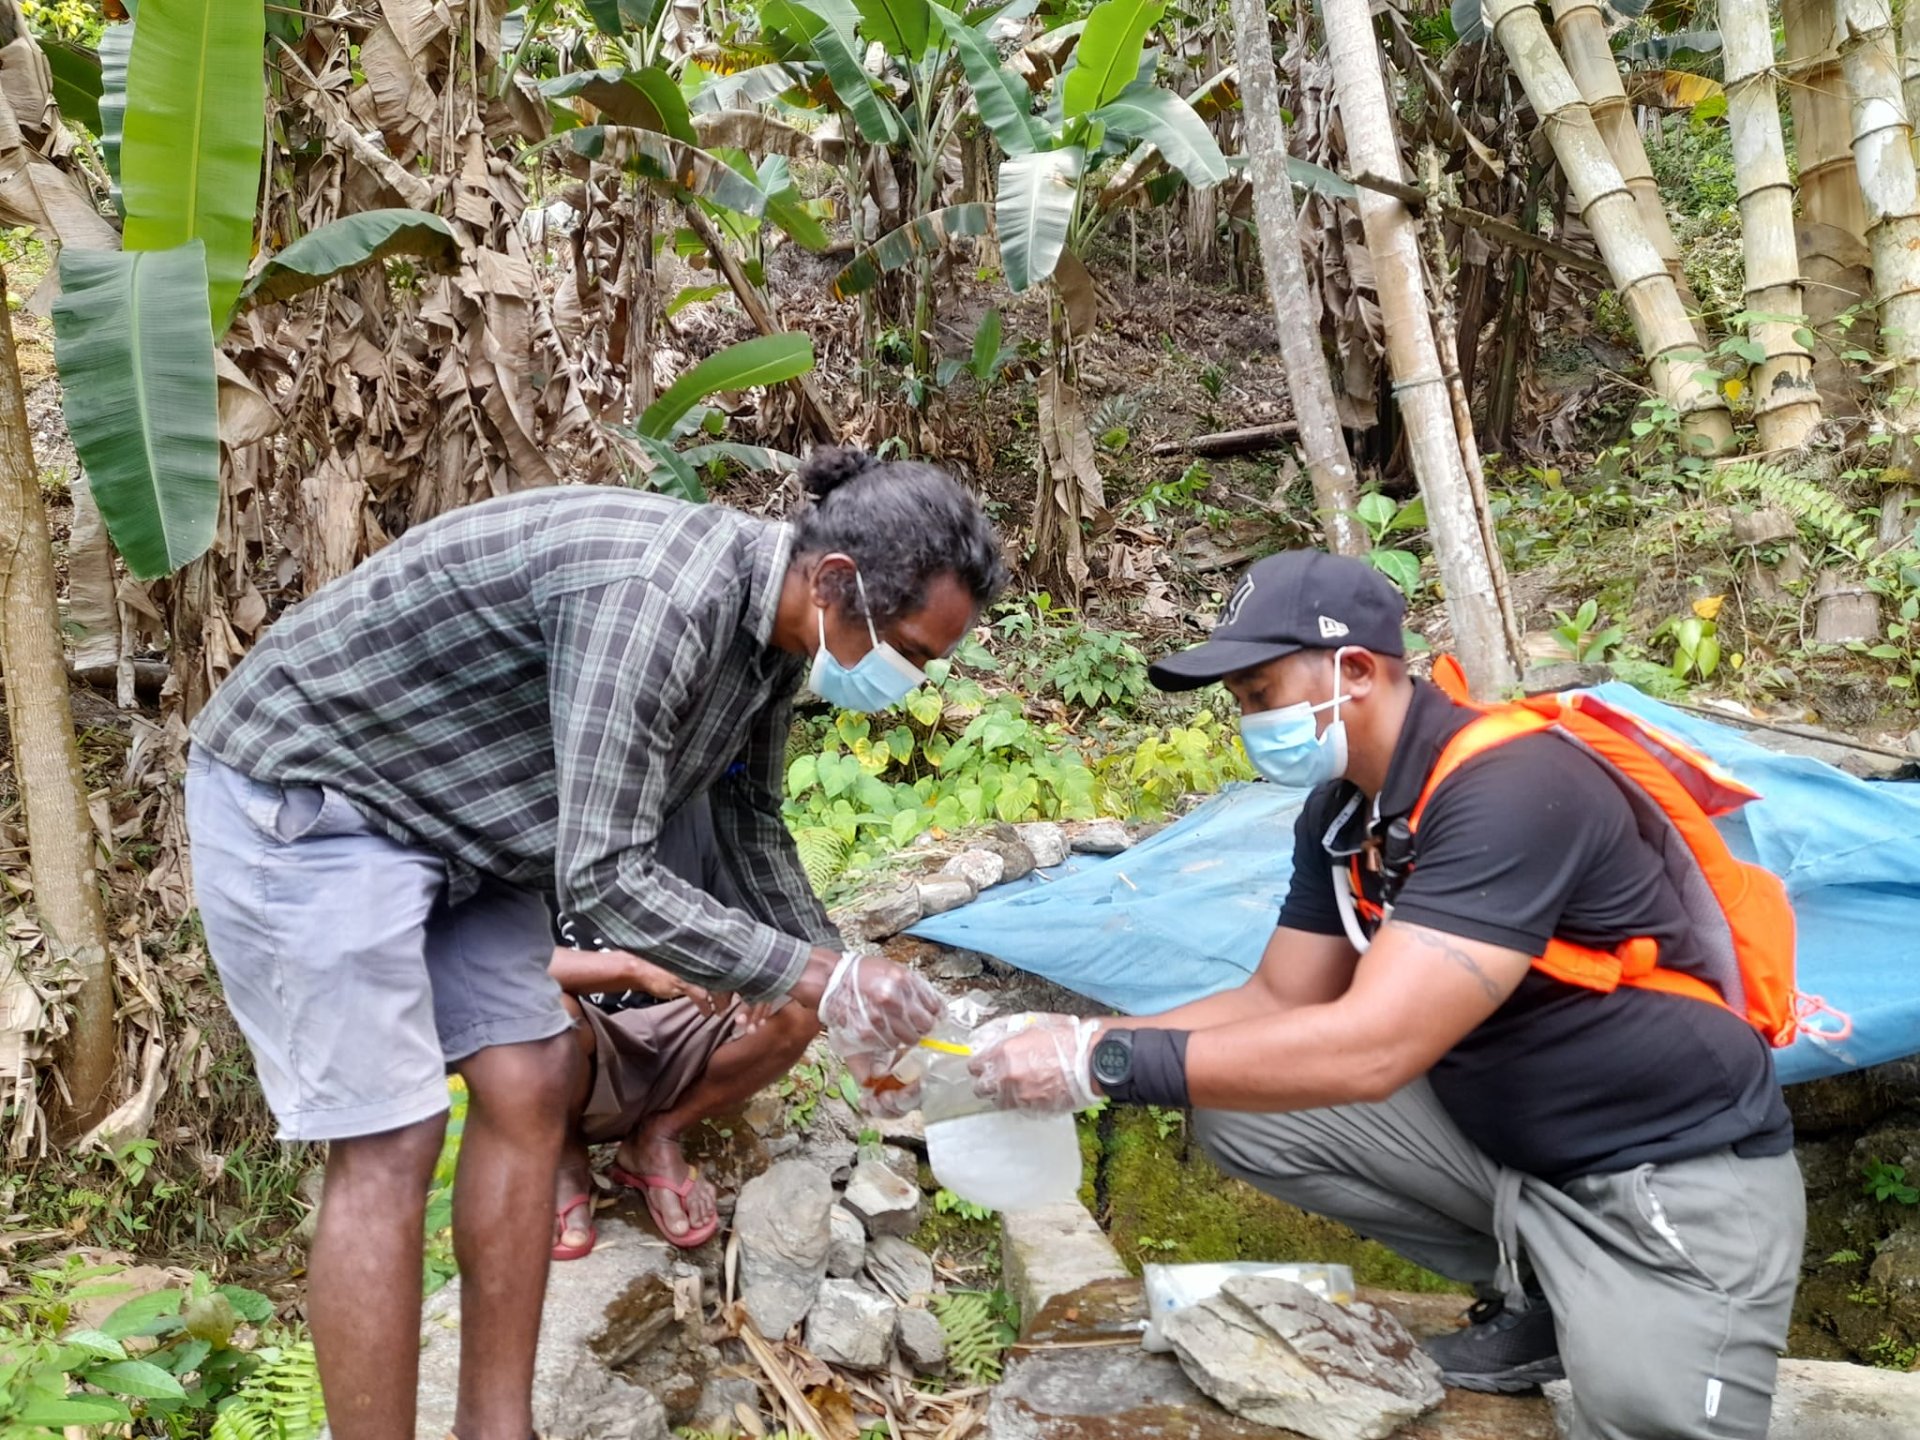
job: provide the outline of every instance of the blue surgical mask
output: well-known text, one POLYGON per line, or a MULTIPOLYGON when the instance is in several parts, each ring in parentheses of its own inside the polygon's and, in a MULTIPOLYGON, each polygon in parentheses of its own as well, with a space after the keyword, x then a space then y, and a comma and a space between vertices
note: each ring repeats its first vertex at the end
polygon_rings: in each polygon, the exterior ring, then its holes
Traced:
POLYGON ((856 573, 861 608, 866 615, 873 648, 851 668, 838 660, 828 648, 824 623, 825 609, 818 609, 819 642, 809 677, 809 685, 819 697, 842 709, 869 712, 887 710, 927 680, 923 671, 907 660, 892 645, 879 639, 864 592, 864 583, 856 573))
POLYGON ((1339 661, 1344 651, 1334 652, 1334 697, 1317 705, 1306 702, 1243 716, 1239 722, 1242 741, 1251 763, 1268 781, 1291 788, 1309 789, 1344 775, 1348 761, 1345 722, 1339 718, 1341 670, 1339 661), (1318 730, 1315 715, 1332 707, 1335 716, 1323 733, 1318 730))

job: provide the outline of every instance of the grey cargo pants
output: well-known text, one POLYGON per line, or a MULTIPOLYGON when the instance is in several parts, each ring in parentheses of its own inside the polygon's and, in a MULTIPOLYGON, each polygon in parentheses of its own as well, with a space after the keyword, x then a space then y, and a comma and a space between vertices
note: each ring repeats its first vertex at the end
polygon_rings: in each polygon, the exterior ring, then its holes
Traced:
POLYGON ((1281 1114, 1196 1113, 1195 1131, 1222 1169, 1293 1205, 1341 1222, 1444 1276, 1518 1298, 1517 1269, 1523 1254, 1554 1312, 1562 1360, 1573 1391, 1574 1424, 1568 1440, 1762 1440, 1768 1428, 1779 1351, 1785 1344, 1804 1242, 1806 1200, 1793 1154, 1742 1160, 1727 1149, 1679 1162, 1577 1179, 1559 1188, 1500 1167, 1460 1133, 1423 1079, 1382 1103, 1281 1114))

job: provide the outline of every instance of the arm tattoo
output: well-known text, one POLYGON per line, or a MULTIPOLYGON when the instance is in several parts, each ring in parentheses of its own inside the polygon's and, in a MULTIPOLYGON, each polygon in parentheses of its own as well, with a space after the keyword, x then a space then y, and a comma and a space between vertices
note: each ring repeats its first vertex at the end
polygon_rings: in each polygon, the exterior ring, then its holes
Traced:
POLYGON ((1405 931, 1430 950, 1436 951, 1452 963, 1468 972, 1474 977, 1489 1000, 1496 1001, 1501 998, 1501 987, 1470 954, 1456 944, 1453 938, 1443 933, 1403 922, 1405 931))

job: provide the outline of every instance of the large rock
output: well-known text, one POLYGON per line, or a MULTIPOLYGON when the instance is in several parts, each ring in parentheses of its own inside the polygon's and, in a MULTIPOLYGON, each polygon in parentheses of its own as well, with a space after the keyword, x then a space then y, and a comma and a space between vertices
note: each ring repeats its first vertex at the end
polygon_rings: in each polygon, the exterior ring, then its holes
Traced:
POLYGON ((1105 819, 1085 823, 1071 838, 1071 849, 1078 853, 1109 855, 1123 852, 1131 846, 1132 840, 1124 824, 1117 820, 1105 819))
POLYGON ((898 1311, 896 1326, 896 1340, 901 1357, 918 1372, 926 1374, 943 1370, 946 1363, 946 1345, 944 1331, 937 1317, 923 1309, 903 1308, 898 1311))
POLYGON ((1002 823, 994 826, 989 834, 976 838, 974 844, 997 855, 1003 860, 1002 884, 1023 878, 1037 868, 1034 855, 1021 839, 1014 826, 1002 823))
POLYGON ((876 1370, 887 1365, 895 1329, 898 1306, 851 1280, 829 1280, 820 1286, 819 1294, 809 1314, 805 1337, 807 1349, 822 1361, 855 1369, 876 1370))
POLYGON ((866 1248, 865 1267, 868 1275, 888 1294, 901 1301, 911 1301, 914 1297, 934 1293, 934 1271, 931 1259, 906 1240, 893 1236, 882 1236, 872 1241, 866 1248))
POLYGON ((936 915, 959 908, 971 902, 977 894, 976 886, 966 876, 941 874, 919 882, 917 889, 923 915, 936 915))
POLYGON ((845 1206, 861 1219, 872 1236, 905 1236, 913 1233, 920 1224, 922 1195, 918 1186, 899 1175, 880 1159, 862 1158, 855 1166, 843 1198, 845 1206))
MULTIPOLYGON (((1920 1225, 1910 1225, 1895 1231, 1881 1242, 1870 1270, 1870 1277, 1884 1292, 1889 1315, 1915 1333, 1920 1335, 1920 1225)), ((874 1265, 871 1251, 868 1257, 869 1270, 874 1265)))
POLYGON ((835 1204, 830 1213, 830 1241, 827 1260, 827 1275, 836 1278, 847 1278, 857 1275, 863 1267, 866 1259, 866 1238, 865 1229, 860 1219, 842 1205, 835 1204))
MULTIPOLYGON (((670 1286, 676 1250, 613 1214, 599 1216, 599 1241, 591 1256, 550 1267, 534 1375, 533 1418, 538 1433, 578 1440, 672 1440, 668 1416, 660 1401, 642 1385, 617 1372, 599 1350, 635 1297, 670 1286)), ((419 1399, 415 1434, 422 1440, 445 1440, 455 1419, 460 1343, 460 1281, 456 1279, 426 1301, 421 1338, 419 1399)))
POLYGON ((904 887, 865 898, 851 909, 838 913, 835 918, 843 935, 852 942, 867 942, 887 939, 906 930, 921 918, 921 901, 917 888, 904 887))
POLYGON ((1188 1375, 1198 1387, 1238 1416, 1322 1440, 1381 1440, 1444 1400, 1438 1368, 1394 1317, 1364 1301, 1345 1308, 1318 1297, 1299 1284, 1269 1277, 1243 1276, 1228 1280, 1219 1296, 1168 1316, 1161 1325, 1188 1375))
POLYGON ((951 857, 938 873, 939 877, 958 879, 973 886, 976 892, 1000 883, 1006 872, 1006 863, 1002 856, 989 849, 975 847, 967 849, 951 857))
POLYGON ((782 1160, 746 1184, 739 1197, 734 1221, 740 1249, 741 1294, 750 1320, 763 1337, 778 1340, 807 1314, 824 1279, 832 1236, 833 1189, 826 1171, 803 1160, 782 1160))
POLYGON ((1037 867, 1048 868, 1064 863, 1070 852, 1070 842, 1064 827, 1052 822, 1031 822, 1014 827, 1037 867))

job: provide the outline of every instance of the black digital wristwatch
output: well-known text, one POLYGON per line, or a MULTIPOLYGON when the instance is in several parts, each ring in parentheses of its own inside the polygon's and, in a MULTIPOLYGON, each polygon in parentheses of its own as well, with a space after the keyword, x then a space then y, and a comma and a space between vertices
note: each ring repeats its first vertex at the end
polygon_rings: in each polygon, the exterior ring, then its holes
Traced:
POLYGON ((1124 1099, 1133 1077, 1134 1032, 1123 1029, 1111 1029, 1104 1032, 1092 1052, 1091 1063, 1092 1077, 1106 1095, 1118 1099, 1124 1099))

